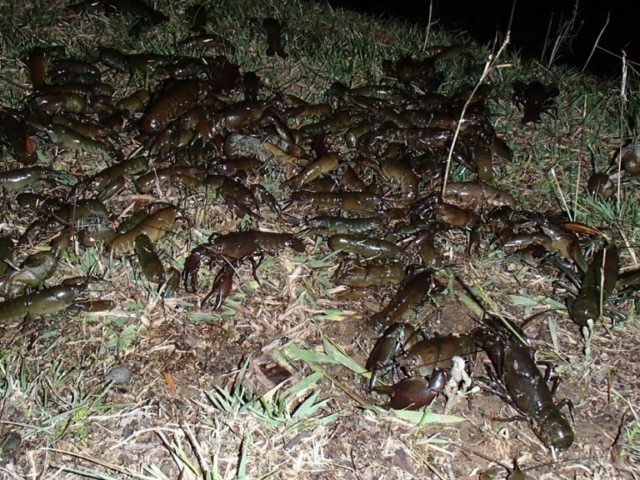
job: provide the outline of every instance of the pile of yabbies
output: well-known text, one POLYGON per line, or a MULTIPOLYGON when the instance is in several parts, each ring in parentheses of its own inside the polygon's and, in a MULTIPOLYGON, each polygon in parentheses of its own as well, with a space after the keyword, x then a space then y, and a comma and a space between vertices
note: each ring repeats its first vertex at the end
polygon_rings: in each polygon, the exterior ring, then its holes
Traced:
MULTIPOLYGON (((434 47, 422 61, 408 57, 384 63, 385 79, 379 84, 351 88, 335 82, 327 93, 327 103, 311 104, 286 92, 268 93, 254 72, 243 72, 224 56, 198 57, 125 53, 109 47, 99 48, 91 59, 68 58, 60 47, 36 47, 26 57, 33 89, 20 109, 4 108, 0 113, 0 126, 7 153, 22 166, 10 165, 0 175, 0 182, 12 211, 31 222, 24 232, 12 231, 0 239, 0 294, 0 323, 64 310, 86 298, 86 279, 73 279, 59 285, 44 287, 72 240, 103 255, 106 260, 135 255, 141 272, 166 298, 180 289, 199 292, 198 272, 205 261, 221 268, 201 308, 219 308, 231 291, 236 265, 249 260, 258 268, 257 259, 289 248, 304 254, 312 240, 321 235, 331 250, 340 251, 341 264, 334 281, 348 287, 344 299, 358 299, 387 286, 398 286, 397 295, 367 321, 376 332, 384 332, 366 365, 373 373, 372 388, 390 395, 393 408, 419 408, 430 403, 449 381, 452 358, 472 356, 479 347, 487 351, 494 367, 493 375, 513 404, 530 419, 536 433, 547 446, 569 448, 574 435, 533 361, 531 351, 493 324, 470 335, 442 336, 419 341, 412 327, 400 322, 404 313, 418 306, 437 290, 432 273, 443 264, 437 238, 447 231, 470 232, 469 251, 476 252, 482 235, 492 234, 494 247, 529 247, 521 258, 533 261, 541 250, 555 252, 587 274, 572 317, 582 325, 600 316, 600 269, 586 264, 577 234, 566 227, 564 219, 518 211, 513 196, 486 183, 492 181, 497 157, 508 163, 513 153, 495 133, 489 120, 486 100, 491 90, 488 85, 464 88, 448 96, 437 92, 443 79, 441 64, 461 55, 461 46, 434 47), (130 213, 122 197, 133 190, 146 199, 171 188, 194 196, 211 190, 247 228, 215 233, 207 243, 193 246, 182 272, 164 265, 155 249, 157 241, 175 231, 176 220, 194 221, 180 205, 138 200, 130 213), (473 182, 443 181, 448 158, 454 169, 478 177, 473 182), (152 88, 119 90, 103 80, 107 74, 133 86, 146 79, 152 88), (375 386, 375 377, 390 371, 406 376, 391 387, 375 386), (38 164, 38 149, 71 153, 48 165, 38 164)), ((604 281, 607 295, 617 280, 617 250, 610 244, 599 253, 613 274, 604 281)), ((530 110, 549 108, 548 99, 541 99, 520 85, 518 102, 530 110)), ((276 19, 266 19, 270 52, 284 56, 276 19)), ((87 302, 85 308, 109 308, 108 302, 87 302)))

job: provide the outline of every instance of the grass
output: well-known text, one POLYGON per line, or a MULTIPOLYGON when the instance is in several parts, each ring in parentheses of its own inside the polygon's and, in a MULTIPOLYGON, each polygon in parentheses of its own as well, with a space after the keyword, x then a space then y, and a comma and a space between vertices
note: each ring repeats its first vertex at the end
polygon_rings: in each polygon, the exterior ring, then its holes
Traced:
MULTIPOLYGON (((0 325, 0 443, 20 437, 19 448, 3 448, 0 469, 7 478, 243 479, 248 478, 475 478, 495 461, 535 468, 541 478, 637 478, 640 447, 636 406, 640 400, 634 354, 640 333, 633 297, 609 303, 628 317, 616 328, 595 327, 590 356, 584 356, 581 334, 568 317, 563 297, 553 288, 558 272, 550 267, 533 268, 511 260, 500 249, 490 253, 486 239, 478 256, 466 257, 466 235, 457 231, 438 236, 447 267, 440 275, 447 292, 437 297, 443 317, 429 321, 428 328, 442 334, 464 331, 474 325, 460 302, 480 311, 456 280, 463 279, 485 307, 506 318, 521 319, 546 311, 529 325, 540 358, 557 364, 564 380, 559 393, 573 399, 578 411, 577 443, 552 466, 537 466, 554 460, 523 423, 494 423, 490 418, 511 416, 513 412, 487 392, 471 394, 471 408, 462 396, 446 414, 438 401, 425 412, 383 410, 384 398, 365 392, 369 373, 362 367, 376 338, 363 321, 396 294, 393 288, 382 288, 376 297, 352 304, 337 300, 332 278, 342 254, 328 251, 322 237, 308 238, 306 254, 290 251, 265 257, 253 280, 250 265, 238 266, 233 292, 220 311, 198 308, 219 267, 201 268, 200 291, 163 300, 140 274, 135 258, 114 259, 73 244, 61 259, 52 286, 65 277, 91 275, 99 279, 88 286, 88 297, 111 299, 115 306, 107 312, 68 312, 0 325), (130 368, 134 379, 127 385, 105 384, 104 375, 117 364, 130 368), (467 457, 456 442, 483 449, 488 458, 467 457), (269 378, 279 368, 289 372, 285 380, 269 378), (617 460, 610 456, 611 445, 619 445, 617 460), (629 411, 622 421, 610 412, 629 411)), ((640 220, 637 180, 623 183, 614 199, 606 200, 584 193, 593 165, 603 171, 620 145, 637 134, 640 76, 628 66, 621 83, 598 80, 566 68, 519 58, 508 48, 501 52, 474 45, 466 37, 389 20, 382 20, 299 0, 242 2, 208 1, 216 22, 208 28, 231 41, 237 50, 208 51, 176 45, 189 34, 184 12, 188 2, 157 1, 157 8, 171 16, 170 22, 134 38, 128 35, 134 16, 71 13, 62 1, 36 1, 25 7, 0 4, 0 26, 4 33, 0 47, 0 99, 6 107, 21 107, 30 90, 25 56, 33 46, 63 45, 71 57, 91 58, 99 45, 113 46, 124 51, 192 55, 226 54, 245 71, 256 70, 271 95, 281 90, 320 103, 335 80, 354 88, 379 82, 383 60, 410 55, 422 59, 424 47, 465 43, 467 56, 439 64, 446 77, 439 92, 450 94, 486 81, 493 87, 488 103, 494 129, 514 150, 514 161, 497 160, 494 185, 512 192, 521 208, 536 212, 563 211, 580 223, 611 230, 618 240, 624 272, 638 268, 640 220), (534 79, 559 85, 558 111, 524 127, 511 100, 513 81, 534 79), (265 57, 266 39, 250 29, 251 20, 271 16, 287 22, 286 59, 265 57)), ((249 216, 235 222, 214 195, 165 187, 148 196, 138 196, 128 186, 125 194, 109 202, 109 211, 120 217, 148 198, 178 205, 190 221, 157 244, 163 260, 181 270, 191 249, 213 234, 252 225, 249 216)), ((95 173, 113 162, 106 155, 72 154, 43 143, 38 152, 40 159, 68 172, 95 173)), ((286 205, 280 182, 294 173, 294 165, 284 165, 278 170, 250 174, 286 205)), ((17 237, 34 217, 13 207, 1 211, 0 233, 17 237)), ((265 212, 262 225, 281 232, 297 228, 306 214, 289 207, 281 219, 265 212)), ((104 73, 122 96, 156 83, 154 79, 104 73)), ((406 315, 407 321, 429 319, 433 309, 428 304, 406 315)), ((471 174, 453 163, 450 180, 471 179, 471 174)), ((137 149, 138 142, 122 138, 126 154, 137 149)), ((555 58, 567 37, 557 37, 555 58)))

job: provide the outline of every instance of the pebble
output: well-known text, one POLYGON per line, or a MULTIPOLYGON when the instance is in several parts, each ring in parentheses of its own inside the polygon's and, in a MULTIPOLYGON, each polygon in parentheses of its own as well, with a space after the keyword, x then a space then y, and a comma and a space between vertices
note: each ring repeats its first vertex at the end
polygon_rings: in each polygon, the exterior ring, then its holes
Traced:
POLYGON ((120 365, 113 368, 105 374, 104 379, 105 382, 112 382, 117 385, 121 385, 126 384, 130 382, 133 376, 133 374, 129 368, 123 365, 120 365))
POLYGON ((4 459, 15 457, 21 444, 22 439, 20 434, 16 432, 9 432, 0 442, 0 456, 4 459))

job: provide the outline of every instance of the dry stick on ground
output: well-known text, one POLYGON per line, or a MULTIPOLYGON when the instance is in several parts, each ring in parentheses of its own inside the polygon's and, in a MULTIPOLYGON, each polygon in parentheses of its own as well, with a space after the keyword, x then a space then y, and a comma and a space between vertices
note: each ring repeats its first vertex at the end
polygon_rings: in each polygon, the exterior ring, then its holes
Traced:
MULTIPOLYGON (((578 165, 575 185, 575 189, 573 209, 573 218, 577 218, 578 210, 578 203, 582 163, 584 145, 585 127, 585 123, 587 115, 587 102, 588 97, 585 93, 584 100, 582 116, 581 129, 580 149, 578 155, 578 165)), ((567 212, 570 216, 572 215, 568 212, 567 212)))
POLYGON ((596 40, 588 58, 585 63, 581 71, 583 73, 584 73, 596 49, 603 34, 609 23, 610 17, 610 12, 608 12, 607 18, 605 23, 596 40))
POLYGON ((186 435, 198 460, 201 469, 203 474, 207 474, 212 471, 208 462, 203 453, 199 442, 189 427, 189 426, 181 422, 180 425, 183 431, 186 435))
POLYGON ((181 448, 177 443, 173 444, 171 443, 160 429, 155 429, 156 436, 158 435, 174 461, 178 469, 180 469, 180 478, 182 478, 190 472, 195 476, 201 475, 201 472, 198 472, 196 466, 191 463, 188 459, 182 457, 176 452, 176 448, 181 449, 181 448))
MULTIPOLYGON (((627 93, 628 85, 628 77, 629 67, 626 56, 626 52, 623 51, 622 62, 622 72, 620 98, 620 103, 621 109, 619 118, 620 118, 619 156, 622 148, 623 133, 625 126, 624 120, 628 99, 627 93)), ((623 225, 619 225, 619 232, 623 239, 629 253, 636 267, 639 265, 638 259, 626 233, 623 225)), ((618 217, 620 217, 622 208, 621 201, 621 174, 622 162, 620 158, 618 161, 617 195, 616 208, 618 217)))
POLYGON ((446 480, 446 477, 430 462, 422 455, 420 454, 412 448, 408 448, 408 450, 418 458, 425 466, 441 480, 446 480))
POLYGON ((479 80, 475 86, 469 97, 466 101, 462 109, 456 128, 448 154, 447 159, 441 194, 444 195, 447 185, 450 172, 453 152, 462 126, 466 111, 478 89, 493 69, 498 59, 502 54, 510 42, 510 30, 507 30, 505 38, 496 55, 490 54, 485 65, 479 80))
POLYGON ((544 60, 546 53, 547 48, 549 44, 549 39, 553 22, 554 12, 551 13, 551 14, 549 23, 545 37, 542 50, 540 57, 540 63, 542 64, 544 60))
POLYGON ((521 469, 518 464, 517 458, 513 459, 514 468, 509 467, 503 463, 484 454, 460 445, 455 446, 465 452, 470 453, 486 460, 494 463, 508 471, 509 473, 507 480, 518 478, 529 479, 529 476, 522 476, 525 472, 544 467, 555 466, 559 464, 567 464, 570 462, 577 462, 585 460, 596 460, 596 457, 584 457, 568 458, 541 463, 521 469), (517 472, 520 472, 521 476, 517 476, 517 472))
POLYGON ((575 217, 572 214, 561 187, 558 180, 555 172, 555 168, 552 167, 549 172, 554 181, 554 183, 564 209, 569 217, 570 221, 575 221, 575 217))
POLYGON ((618 218, 621 216, 621 182, 622 158, 623 139, 625 127, 625 115, 628 101, 627 92, 628 69, 626 59, 626 52, 623 51, 622 64, 622 74, 620 92, 620 103, 619 126, 618 153, 616 158, 617 160, 617 192, 616 207, 618 218))
POLYGON ((131 477, 141 480, 157 480, 156 477, 149 477, 124 468, 118 465, 111 464, 92 457, 86 456, 76 452, 60 450, 61 449, 47 448, 43 448, 44 451, 52 452, 70 456, 92 463, 131 477))
POLYGON ((425 40, 422 49, 423 53, 424 52, 427 46, 428 41, 430 34, 432 22, 433 6, 433 0, 431 0, 430 3, 428 20, 427 27, 425 35, 425 40))

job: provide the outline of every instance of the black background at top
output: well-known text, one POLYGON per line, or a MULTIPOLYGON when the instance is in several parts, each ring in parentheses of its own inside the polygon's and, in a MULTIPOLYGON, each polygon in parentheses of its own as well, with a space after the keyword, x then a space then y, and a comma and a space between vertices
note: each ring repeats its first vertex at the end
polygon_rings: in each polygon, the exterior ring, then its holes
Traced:
MULTIPOLYGON (((610 12, 609 23, 598 45, 620 56, 625 49, 629 60, 640 61, 640 0, 583 0, 577 4, 578 13, 576 19, 577 36, 571 41, 571 50, 562 52, 560 63, 567 63, 582 69, 610 12)), ((433 0, 434 20, 449 30, 463 30, 480 43, 492 42, 497 32, 505 32, 509 22, 513 1, 497 0, 490 1, 446 0, 433 0)), ((571 18, 577 2, 565 0, 521 0, 517 2, 511 32, 512 46, 528 57, 539 59, 550 22, 553 17, 551 40, 561 23, 571 18)), ((394 0, 329 0, 330 5, 378 15, 390 16, 426 24, 429 17, 430 1, 394 0)), ((609 77, 621 75, 621 60, 597 49, 587 69, 592 73, 609 77)))

